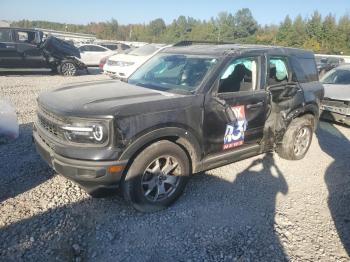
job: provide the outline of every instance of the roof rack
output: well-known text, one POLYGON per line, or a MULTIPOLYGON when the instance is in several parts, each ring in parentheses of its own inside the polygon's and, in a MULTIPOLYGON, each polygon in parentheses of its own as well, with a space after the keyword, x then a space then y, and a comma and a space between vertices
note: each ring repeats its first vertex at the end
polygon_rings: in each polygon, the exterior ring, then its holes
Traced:
POLYGON ((199 41, 187 40, 183 40, 173 45, 174 47, 185 46, 189 46, 195 44, 206 45, 210 45, 210 44, 214 45, 231 44, 236 44, 238 43, 230 42, 224 42, 208 41, 199 41))

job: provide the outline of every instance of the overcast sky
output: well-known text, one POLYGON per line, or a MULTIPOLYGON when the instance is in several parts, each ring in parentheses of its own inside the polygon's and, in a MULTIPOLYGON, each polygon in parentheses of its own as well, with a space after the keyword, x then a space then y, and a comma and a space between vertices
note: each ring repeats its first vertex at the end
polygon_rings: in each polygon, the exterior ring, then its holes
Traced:
POLYGON ((264 24, 279 23, 288 13, 292 18, 300 14, 305 17, 312 14, 317 9, 321 14, 326 15, 329 13, 335 14, 338 18, 343 15, 350 13, 350 0, 270 0, 178 0, 174 1, 158 0, 122 0, 101 0, 97 1, 93 0, 61 0, 57 1, 39 0, 1 0, 0 11, 0 19, 11 20, 29 19, 30 20, 43 20, 66 23, 83 23, 105 21, 115 18, 122 24, 133 23, 143 23, 159 17, 164 19, 166 23, 171 23, 172 20, 180 15, 190 16, 199 19, 207 19, 216 15, 222 11, 234 13, 241 8, 250 8, 254 16, 260 24, 264 24))

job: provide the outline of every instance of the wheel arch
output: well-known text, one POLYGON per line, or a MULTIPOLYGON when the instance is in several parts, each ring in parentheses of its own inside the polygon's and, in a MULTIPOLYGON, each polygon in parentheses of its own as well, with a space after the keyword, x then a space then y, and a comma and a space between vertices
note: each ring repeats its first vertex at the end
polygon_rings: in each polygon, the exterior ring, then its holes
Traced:
POLYGON ((119 160, 128 160, 128 163, 125 169, 124 173, 126 173, 132 163, 139 153, 143 151, 145 148, 154 143, 163 140, 167 140, 172 142, 176 144, 182 148, 188 156, 190 164, 191 172, 195 173, 200 170, 201 148, 199 143, 197 139, 191 132, 179 127, 169 127, 165 128, 161 128, 150 131, 134 140, 131 144, 127 146, 126 150, 120 156, 119 160))
POLYGON ((292 111, 289 115, 291 120, 298 117, 302 117, 306 115, 312 115, 313 117, 313 127, 314 131, 316 130, 319 117, 319 106, 315 103, 309 103, 304 106, 295 110, 292 111))

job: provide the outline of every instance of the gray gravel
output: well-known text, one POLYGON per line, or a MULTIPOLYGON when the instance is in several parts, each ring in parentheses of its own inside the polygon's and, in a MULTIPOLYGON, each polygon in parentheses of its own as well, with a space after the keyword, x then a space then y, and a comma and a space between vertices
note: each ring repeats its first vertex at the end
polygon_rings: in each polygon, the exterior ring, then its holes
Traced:
POLYGON ((300 161, 286 161, 275 155, 266 154, 194 176, 179 201, 167 210, 152 214, 142 214, 135 211, 116 196, 104 199, 92 199, 76 185, 51 171, 36 153, 31 141, 32 123, 35 119, 36 97, 41 91, 67 83, 105 79, 103 75, 93 75, 72 77, 36 74, 0 76, 0 97, 11 101, 16 107, 21 126, 19 140, 0 146, 0 261, 285 261, 349 261, 350 247, 350 128, 322 122, 306 158, 300 161))

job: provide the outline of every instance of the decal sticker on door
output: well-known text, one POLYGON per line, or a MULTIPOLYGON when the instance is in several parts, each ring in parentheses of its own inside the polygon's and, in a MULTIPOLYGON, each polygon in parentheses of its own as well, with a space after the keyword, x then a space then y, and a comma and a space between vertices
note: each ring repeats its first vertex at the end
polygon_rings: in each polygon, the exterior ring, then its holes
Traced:
POLYGON ((231 109, 236 117, 236 121, 228 124, 226 126, 226 133, 225 131, 223 150, 224 150, 236 147, 243 145, 244 141, 244 134, 247 128, 247 122, 245 114, 245 110, 244 106, 234 106, 236 107, 231 107, 231 109))

